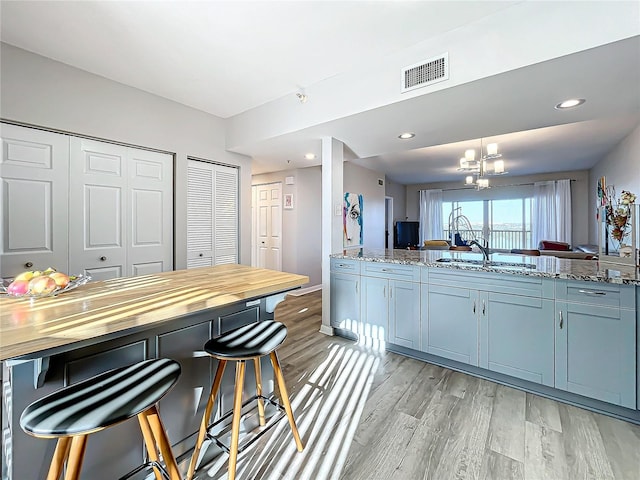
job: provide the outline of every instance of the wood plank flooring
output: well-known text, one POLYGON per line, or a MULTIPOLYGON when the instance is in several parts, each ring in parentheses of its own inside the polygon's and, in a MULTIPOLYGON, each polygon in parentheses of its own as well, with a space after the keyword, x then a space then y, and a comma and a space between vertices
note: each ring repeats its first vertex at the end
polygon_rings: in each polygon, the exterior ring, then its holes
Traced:
MULTIPOLYGON (((298 453, 285 419, 239 456, 238 480, 386 480, 509 479, 543 480, 606 479, 640 479, 640 427, 632 424, 402 356, 385 352, 338 337, 331 337, 318 333, 321 322, 321 291, 297 297, 290 296, 276 308, 276 319, 288 325, 289 335, 279 354, 305 451, 298 453)), ((198 480, 227 478, 225 454, 219 461, 199 470, 198 480)))

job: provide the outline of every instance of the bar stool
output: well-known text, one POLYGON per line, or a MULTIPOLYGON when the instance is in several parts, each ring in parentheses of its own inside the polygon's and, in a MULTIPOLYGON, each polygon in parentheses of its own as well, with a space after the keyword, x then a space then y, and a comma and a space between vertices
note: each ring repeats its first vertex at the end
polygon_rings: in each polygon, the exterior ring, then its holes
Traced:
POLYGON ((25 408, 20 419, 20 425, 25 432, 36 437, 58 439, 46 480, 58 480, 66 460, 67 464, 65 480, 79 479, 88 435, 110 427, 137 415, 150 460, 146 466, 151 466, 157 480, 164 476, 172 480, 181 479, 168 439, 156 407, 157 402, 172 388, 179 378, 181 370, 179 363, 168 359, 143 361, 126 367, 114 369, 61 389, 34 402, 25 408), (166 470, 159 461, 159 451, 164 459, 166 470))
POLYGON ((207 434, 213 405, 220 386, 227 361, 236 361, 236 372, 234 394, 231 440, 229 448, 218 442, 229 453, 228 480, 235 480, 238 450, 242 404, 242 395, 245 372, 245 361, 253 359, 256 376, 256 396, 249 400, 257 399, 260 426, 265 426, 264 399, 285 410, 298 451, 302 451, 304 447, 299 435, 289 400, 287 391, 276 350, 285 340, 287 333, 286 325, 276 321, 261 321, 234 329, 208 341, 204 346, 204 350, 219 361, 209 397, 186 478, 192 480, 202 444, 207 434), (283 407, 262 395, 262 386, 260 358, 266 355, 270 356, 280 394, 283 407))

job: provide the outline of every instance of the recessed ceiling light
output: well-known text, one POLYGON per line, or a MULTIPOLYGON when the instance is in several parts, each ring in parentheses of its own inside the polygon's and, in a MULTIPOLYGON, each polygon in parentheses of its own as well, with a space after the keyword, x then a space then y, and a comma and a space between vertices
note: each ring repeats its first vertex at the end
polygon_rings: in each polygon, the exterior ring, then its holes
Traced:
POLYGON ((415 133, 410 132, 406 132, 401 134, 397 137, 400 139, 409 139, 415 137, 415 133))
POLYGON ((312 160, 316 158, 316 155, 312 153, 308 153, 303 157, 308 160, 312 160))
POLYGON ((584 99, 571 99, 563 101, 555 106, 555 109, 568 109, 576 107, 581 105, 585 103, 587 101, 584 99))

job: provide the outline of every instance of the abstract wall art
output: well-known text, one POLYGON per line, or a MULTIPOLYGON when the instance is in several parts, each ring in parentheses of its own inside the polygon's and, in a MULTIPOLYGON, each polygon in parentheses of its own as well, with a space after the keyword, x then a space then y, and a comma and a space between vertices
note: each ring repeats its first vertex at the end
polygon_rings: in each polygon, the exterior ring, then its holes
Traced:
POLYGON ((363 198, 362 194, 346 193, 344 195, 343 220, 343 248, 356 247, 363 247, 363 198))

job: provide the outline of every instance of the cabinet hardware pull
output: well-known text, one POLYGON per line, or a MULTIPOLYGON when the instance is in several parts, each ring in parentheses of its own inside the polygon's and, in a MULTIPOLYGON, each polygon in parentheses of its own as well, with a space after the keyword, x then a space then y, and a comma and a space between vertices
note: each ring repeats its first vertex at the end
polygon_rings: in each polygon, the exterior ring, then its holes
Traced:
POLYGON ((358 293, 358 288, 359 288, 358 286, 359 282, 357 281, 356 280, 355 287, 356 293, 358 293))
POLYGON ((203 253, 201 253, 200 252, 199 257, 203 257, 203 253))
POLYGON ((393 272, 393 269, 382 268, 381 271, 384 272, 389 272, 389 273, 393 272))
POLYGON ((474 299, 473 304, 473 312, 475 315, 476 311, 476 302, 474 299))
POLYGON ((484 317, 486 310, 485 299, 484 301, 483 299, 482 304, 483 306, 482 310, 482 314, 484 317))
POLYGON ((563 316, 562 311, 559 311, 559 320, 560 318, 559 324, 559 328, 562 329, 563 327, 563 316))
POLYGON ((608 293, 606 292, 589 290, 585 290, 581 289, 577 292, 580 293, 588 295, 605 295, 608 293))
POLYGON ((383 297, 386 298, 386 286, 384 286, 383 289, 383 297))
POLYGON ((393 298, 392 287, 390 287, 389 290, 389 298, 393 298))
POLYGON ((106 256, 102 256, 98 259, 101 261, 106 261, 107 257, 106 256))
POLYGON ((26 262, 24 266, 27 268, 29 268, 33 267, 33 263, 29 261, 30 262, 26 262))

